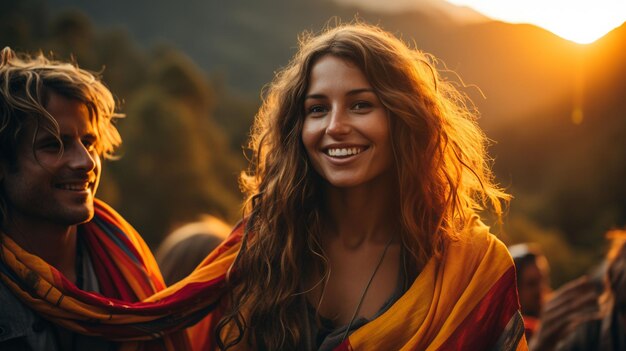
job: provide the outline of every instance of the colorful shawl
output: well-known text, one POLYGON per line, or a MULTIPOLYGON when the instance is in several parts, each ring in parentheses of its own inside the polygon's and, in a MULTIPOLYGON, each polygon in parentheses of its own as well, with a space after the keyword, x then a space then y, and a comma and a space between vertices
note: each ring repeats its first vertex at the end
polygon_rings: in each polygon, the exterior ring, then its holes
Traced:
MULTIPOLYGON (((239 251, 244 225, 238 225, 228 239, 208 256, 189 277, 165 289, 153 258, 145 244, 133 229, 117 214, 102 202, 97 202, 96 219, 84 226, 97 274, 104 274, 108 277, 100 282, 105 296, 80 290, 54 269, 37 257, 26 253, 4 235, 1 242, 0 277, 22 301, 45 317, 66 328, 82 334, 101 336, 111 340, 125 341, 123 350, 139 349, 150 350, 150 343, 127 343, 163 337, 168 350, 190 350, 189 342, 179 330, 197 321, 218 306, 224 289, 225 276, 239 251)), ((448 243, 441 258, 432 258, 410 288, 390 309, 352 334, 337 350, 527 350, 515 287, 515 273, 513 263, 504 245, 488 232, 488 228, 475 219, 468 232, 460 234, 458 240, 448 243)), ((213 331, 206 326, 214 325, 219 313, 212 313, 195 327, 191 340, 194 349, 214 349, 213 331)))
MULTIPOLYGON (((448 242, 441 257, 431 259, 406 293, 383 314, 352 333, 335 351, 363 350, 527 350, 523 323, 520 312, 516 288, 515 269, 511 258, 505 246, 475 217, 467 227, 467 231, 460 234, 457 240, 448 242)), ((210 316, 191 329, 192 337, 203 350, 216 350, 212 330, 217 318, 210 316)), ((241 350, 248 348, 243 341, 234 349, 241 350)))
MULTIPOLYGON (((222 264, 219 258, 210 266, 195 273, 194 278, 186 279, 186 283, 166 290, 163 280, 155 260, 146 244, 131 226, 118 214, 103 202, 95 200, 95 218, 79 228, 91 257, 101 290, 101 294, 80 290, 57 270, 38 257, 26 252, 7 236, 3 234, 0 243, 0 279, 28 306, 44 317, 65 328, 81 334, 102 337, 109 340, 123 341, 120 350, 162 350, 164 345, 167 350, 191 350, 187 333, 181 329, 198 320, 208 312, 221 293, 220 286, 230 262, 222 264)), ((228 242, 213 254, 228 258, 228 242)))
POLYGON ((337 350, 527 350, 517 294, 514 264, 505 246, 475 217, 468 227, 468 232, 461 234, 457 240, 448 243, 440 259, 431 259, 409 289, 390 309, 374 320, 354 332, 337 350))

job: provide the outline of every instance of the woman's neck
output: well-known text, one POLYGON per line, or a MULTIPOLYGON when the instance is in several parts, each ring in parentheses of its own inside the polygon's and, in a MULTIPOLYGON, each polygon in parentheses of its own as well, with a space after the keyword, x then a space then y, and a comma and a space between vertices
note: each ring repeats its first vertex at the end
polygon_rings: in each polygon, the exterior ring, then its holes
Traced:
POLYGON ((327 216, 325 234, 340 239, 348 246, 357 246, 366 241, 387 242, 392 234, 398 231, 399 225, 398 221, 397 196, 393 186, 381 187, 335 188, 329 186, 326 190, 324 214, 327 216))

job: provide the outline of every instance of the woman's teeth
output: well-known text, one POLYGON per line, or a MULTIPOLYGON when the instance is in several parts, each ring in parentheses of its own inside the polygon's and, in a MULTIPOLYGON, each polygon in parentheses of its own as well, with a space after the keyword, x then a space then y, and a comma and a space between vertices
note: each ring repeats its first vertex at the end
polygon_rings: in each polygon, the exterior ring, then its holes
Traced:
POLYGON ((330 156, 336 156, 334 157, 340 156, 338 157, 345 156, 350 156, 358 154, 362 151, 362 149, 357 147, 352 147, 354 148, 332 148, 327 150, 327 154, 330 156))

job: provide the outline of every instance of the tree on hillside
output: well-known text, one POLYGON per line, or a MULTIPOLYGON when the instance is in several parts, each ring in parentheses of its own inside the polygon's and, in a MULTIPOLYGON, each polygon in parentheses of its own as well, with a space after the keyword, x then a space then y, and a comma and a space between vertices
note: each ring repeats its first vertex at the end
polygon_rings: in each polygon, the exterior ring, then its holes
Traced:
POLYGON ((46 35, 48 28, 48 18, 46 8, 43 0, 23 0, 19 1, 3 1, 1 5, 2 11, 0 11, 0 43, 2 47, 8 46, 17 51, 35 51, 41 49, 41 43, 45 41, 46 35))
POLYGON ((225 174, 232 174, 237 171, 219 160, 230 155, 225 138, 211 121, 209 114, 212 102, 211 90, 201 74, 182 55, 172 53, 157 55, 149 74, 151 78, 128 105, 127 116, 120 127, 124 140, 123 156, 119 161, 111 165, 122 197, 133 201, 122 201, 118 206, 131 222, 135 223, 150 245, 155 245, 174 227, 184 222, 194 220, 204 212, 233 220, 239 201, 233 191, 222 180, 225 174))

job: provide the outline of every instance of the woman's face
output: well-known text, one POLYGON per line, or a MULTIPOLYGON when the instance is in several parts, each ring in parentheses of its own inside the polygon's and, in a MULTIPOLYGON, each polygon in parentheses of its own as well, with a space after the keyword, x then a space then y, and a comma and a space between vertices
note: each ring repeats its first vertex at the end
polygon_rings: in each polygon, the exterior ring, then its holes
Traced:
POLYGON ((306 93, 304 106, 305 118, 302 133, 302 140, 314 169, 330 184, 337 187, 354 187, 368 184, 390 173, 393 163, 393 155, 390 137, 388 113, 361 70, 349 62, 331 55, 326 55, 319 59, 312 68, 309 87, 306 93))

